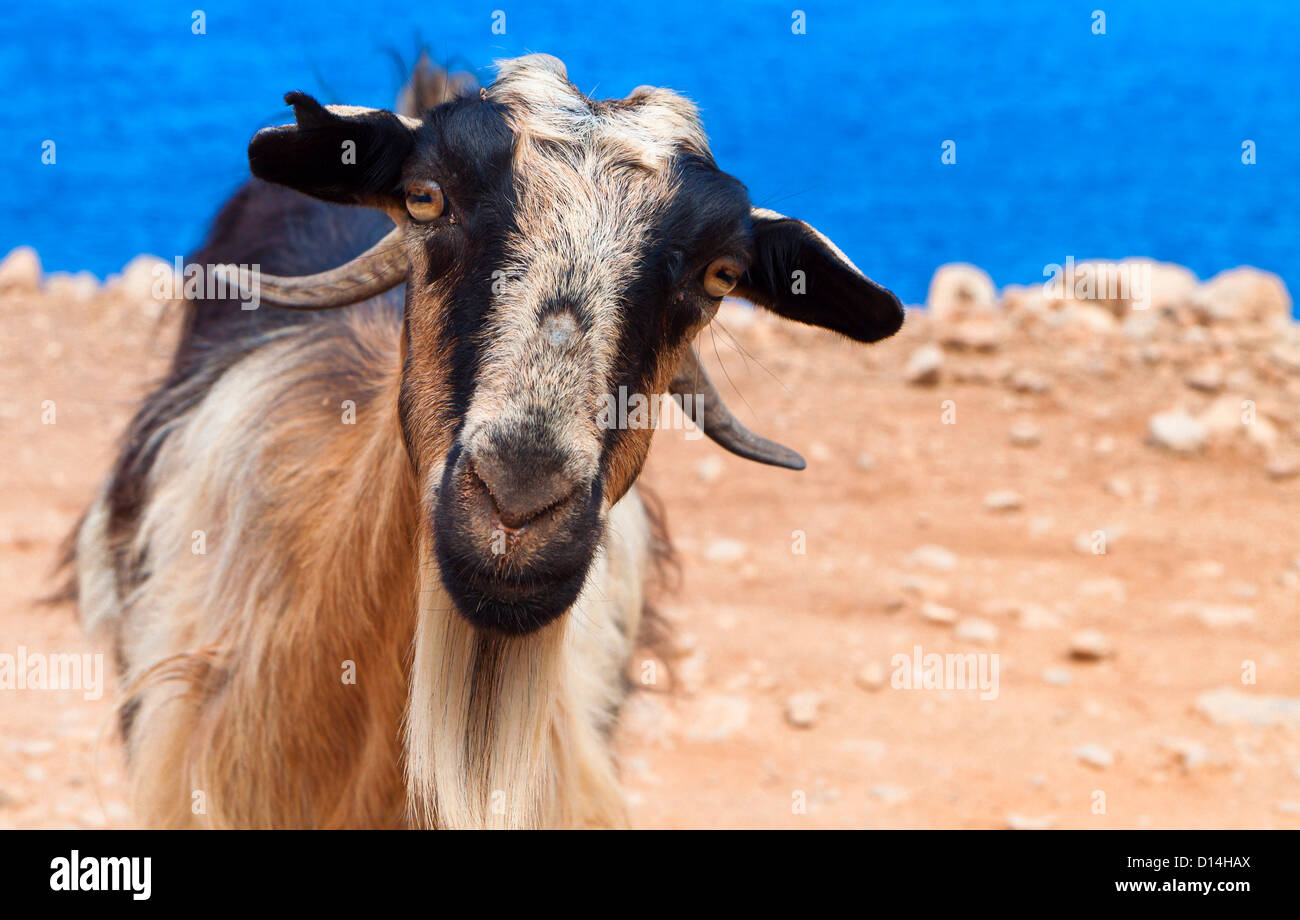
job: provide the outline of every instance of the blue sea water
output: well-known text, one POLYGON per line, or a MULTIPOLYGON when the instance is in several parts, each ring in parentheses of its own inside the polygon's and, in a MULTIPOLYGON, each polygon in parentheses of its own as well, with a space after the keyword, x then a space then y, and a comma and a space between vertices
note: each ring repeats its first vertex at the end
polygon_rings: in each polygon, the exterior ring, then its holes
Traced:
POLYGON ((219 204, 247 175, 246 142, 258 127, 288 120, 281 94, 299 88, 330 102, 390 106, 403 78, 397 59, 410 63, 421 46, 490 80, 492 60, 537 50, 560 56, 577 86, 597 96, 620 96, 645 83, 671 86, 699 102, 719 165, 746 181, 755 202, 811 221, 839 243, 867 272, 911 302, 921 302, 934 267, 956 259, 984 266, 998 284, 1039 282, 1049 262, 1144 255, 1188 265, 1202 277, 1243 263, 1275 271, 1300 293, 1300 3, 1290 0, 1231 3, 1220 0, 1014 0, 949 3, 914 0, 743 2, 484 2, 209 0, 120 3, 4 0, 0 7, 0 253, 22 242, 37 247, 47 268, 112 273, 140 251, 173 257, 194 247, 219 204), (191 33, 194 7, 206 13, 206 34, 191 33), (793 9, 806 14, 806 35, 791 31, 793 9), (1105 35, 1093 34, 1093 9, 1105 11, 1105 35), (956 142, 956 164, 940 162, 946 140, 956 142), (1257 163, 1241 163, 1245 140, 1254 141, 1257 163), (56 142, 54 165, 41 163, 46 140, 56 142), (505 35, 492 29, 495 9, 505 13, 505 35))

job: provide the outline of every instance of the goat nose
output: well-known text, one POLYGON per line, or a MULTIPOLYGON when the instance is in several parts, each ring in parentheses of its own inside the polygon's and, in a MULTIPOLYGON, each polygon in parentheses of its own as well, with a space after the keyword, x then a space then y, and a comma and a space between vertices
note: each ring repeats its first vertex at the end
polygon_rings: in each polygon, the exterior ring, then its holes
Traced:
POLYGON ((577 493, 577 484, 564 473, 562 463, 557 459, 515 450, 503 452, 487 450, 473 453, 470 464, 471 473, 477 477, 493 501, 504 527, 515 529, 521 528, 547 511, 567 503, 577 493))

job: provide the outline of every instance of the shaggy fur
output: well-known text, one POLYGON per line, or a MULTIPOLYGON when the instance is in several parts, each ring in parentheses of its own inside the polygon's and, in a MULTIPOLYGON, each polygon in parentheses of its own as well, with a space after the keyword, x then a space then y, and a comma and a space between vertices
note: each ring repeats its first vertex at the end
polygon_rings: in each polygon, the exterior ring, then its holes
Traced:
POLYGON ((125 689, 120 713, 141 822, 160 827, 490 827, 621 826, 627 820, 607 742, 645 605, 644 591, 666 541, 635 489, 653 430, 599 425, 601 399, 616 392, 661 394, 721 299, 703 283, 711 263, 734 265, 736 291, 771 311, 871 342, 895 332, 902 307, 806 223, 752 209, 743 186, 714 164, 693 105, 670 91, 643 87, 624 100, 594 102, 575 90, 558 60, 537 55, 502 64, 498 81, 479 94, 430 98, 474 88, 467 78, 415 78, 404 97, 435 105, 423 114, 328 106, 291 92, 297 123, 259 131, 248 148, 254 178, 224 206, 195 262, 257 265, 268 275, 309 275, 350 262, 398 223, 407 283, 383 296, 331 312, 241 311, 234 301, 190 302, 171 372, 134 417, 109 480, 81 523, 73 556, 84 623, 115 650, 125 689), (405 190, 438 185, 447 207, 424 221, 407 215, 405 190), (508 525, 514 542, 504 553, 489 544, 508 525))

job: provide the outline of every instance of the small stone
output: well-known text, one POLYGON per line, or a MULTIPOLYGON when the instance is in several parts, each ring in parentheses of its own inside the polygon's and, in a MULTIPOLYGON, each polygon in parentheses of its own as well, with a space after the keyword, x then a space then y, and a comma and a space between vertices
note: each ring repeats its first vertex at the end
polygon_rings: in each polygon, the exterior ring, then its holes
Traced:
POLYGON ((1062 624, 1061 617, 1042 605, 1030 603, 1021 605, 1016 613, 1018 625, 1022 628, 1035 631, 1060 628, 1062 624))
POLYGON ((1256 619, 1256 610, 1251 606, 1192 602, 1179 602, 1171 605, 1171 612, 1176 616, 1194 617, 1207 626, 1214 628, 1226 628, 1251 623, 1256 619))
POLYGON ((1291 374, 1300 374, 1300 341, 1278 342, 1269 353, 1269 357, 1273 364, 1291 374))
POLYGON ((1099 769, 1106 769, 1112 766, 1115 760, 1114 754, 1107 748, 1099 744, 1089 743, 1076 747, 1073 753, 1075 758, 1087 765, 1099 769))
POLYGON ((1006 829, 1011 830, 1050 830, 1054 825, 1054 819, 1047 816, 1036 817, 1012 813, 1006 816, 1006 829))
POLYGON ((963 321, 940 329, 939 334, 941 342, 944 346, 955 350, 987 352, 996 351, 1004 345, 1009 336, 1009 328, 1005 322, 996 318, 977 318, 963 321))
POLYGON ((1206 428, 1199 420, 1181 409, 1153 415, 1149 421, 1149 431, 1151 439, 1156 445, 1178 453, 1189 454, 1198 452, 1204 448, 1208 436, 1206 428))
POLYGON ((977 266, 965 263, 951 263, 940 266, 934 273, 927 294, 926 305, 932 319, 937 324, 944 325, 957 323, 976 318, 985 318, 997 315, 998 311, 995 287, 989 275, 977 266))
POLYGON ((984 499, 984 509, 994 512, 1012 511, 1021 509, 1023 501, 1019 494, 1011 490, 1000 490, 989 493, 984 499))
POLYGON ((1228 323, 1248 323, 1265 324, 1288 320, 1291 314, 1291 301, 1283 281, 1274 274, 1249 267, 1240 267, 1224 271, 1198 287, 1189 298, 1189 303, 1198 318, 1211 324, 1228 323))
POLYGON ((123 269, 119 284, 123 295, 133 302, 140 303, 163 300, 158 294, 173 293, 173 267, 162 259, 149 255, 139 255, 132 259, 123 269))
POLYGON ((1113 649, 1108 639, 1099 631, 1092 629, 1086 629, 1078 632, 1070 637, 1069 646, 1069 653, 1072 658, 1082 661, 1100 661, 1113 655, 1113 649))
POLYGON ((918 386, 933 386, 939 382, 943 363, 943 354, 939 346, 932 344, 926 344, 916 349, 909 358, 904 370, 904 378, 907 383, 918 386))
POLYGON ((920 608, 920 616, 928 622, 945 625, 951 625, 955 623, 958 617, 956 611, 951 608, 931 602, 924 602, 920 608))
POLYGON ((0 265, 0 290, 11 289, 27 291, 34 291, 40 287, 42 280, 42 269, 39 257, 31 246, 18 246, 9 252, 0 265))
POLYGON ((1164 740, 1162 746, 1174 754, 1181 767, 1188 772, 1211 762, 1214 758, 1206 746, 1193 740, 1178 738, 1169 738, 1164 740))
POLYGON ((1272 457, 1266 467, 1266 472, 1270 479, 1277 481, 1286 481, 1300 476, 1300 454, 1280 454, 1272 457))
POLYGON ((1041 676, 1044 683, 1054 686, 1069 686, 1072 682, 1073 677, 1070 671, 1066 668, 1052 667, 1044 669, 1041 676))
POLYGON ((1225 373, 1223 367, 1218 364, 1203 364, 1193 369, 1187 376, 1184 381, 1187 386, 1198 391, 1213 394, 1223 389, 1225 381, 1225 373))
POLYGON ((785 715, 787 722, 794 727, 804 729, 811 728, 815 724, 821 703, 821 698, 819 694, 809 691, 805 691, 791 695, 786 702, 785 715))
POLYGON ((1105 490, 1110 494, 1119 498, 1130 498, 1134 493, 1134 487, 1130 481, 1122 477, 1117 476, 1113 476, 1106 479, 1104 485, 1105 490))
POLYGON ((882 609, 888 613, 895 613, 902 609, 907 602, 903 596, 896 594, 891 594, 884 599, 881 603, 882 609))
POLYGON ((746 548, 744 544, 737 540, 726 538, 721 538, 711 541, 706 550, 706 559, 711 562, 718 562, 722 563, 738 561, 746 555, 746 548))
POLYGON ((1011 427, 1009 434, 1010 443, 1014 446, 1027 448, 1036 446, 1041 443, 1042 435, 1041 429, 1029 422, 1019 422, 1011 427))
POLYGON ((967 617, 957 622, 954 631, 954 636, 961 641, 984 645, 988 645, 996 642, 998 635, 998 629, 989 621, 973 617, 967 617))
POLYGON ((883 688, 887 682, 884 667, 877 662, 871 662, 860 668, 855 676, 855 681, 862 689, 874 692, 883 688))
POLYGON ((902 590, 919 596, 926 599, 944 599, 952 592, 949 583, 939 578, 913 573, 907 573, 900 578, 899 585, 902 590))
POLYGON ((908 556, 906 561, 909 565, 930 568, 943 571, 949 571, 955 568, 958 560, 955 554, 943 547, 933 544, 926 544, 917 548, 908 556))
POLYGON ((1014 391, 1022 393, 1040 395, 1049 391, 1051 386, 1050 381, 1042 374, 1026 368, 1019 368, 1012 373, 1008 382, 1010 386, 1014 391))
POLYGON ((1121 605, 1125 602, 1127 593, 1124 582, 1116 578, 1095 578, 1081 581, 1076 588, 1077 595, 1084 598, 1102 598, 1115 605, 1121 605))
POLYGON ((1300 727, 1300 699, 1248 693, 1229 688, 1202 692, 1196 699, 1195 709, 1218 725, 1243 724, 1265 726, 1287 725, 1300 727))

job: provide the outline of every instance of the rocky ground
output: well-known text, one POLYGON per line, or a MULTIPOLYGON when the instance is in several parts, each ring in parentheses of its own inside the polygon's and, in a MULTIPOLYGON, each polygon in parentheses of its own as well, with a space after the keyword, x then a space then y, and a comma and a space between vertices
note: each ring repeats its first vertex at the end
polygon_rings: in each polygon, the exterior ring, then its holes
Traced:
MULTIPOLYGON (((1300 336, 1277 278, 1243 268, 1202 283, 1178 267, 1154 265, 1149 304, 1121 296, 1080 300, 1048 296, 1040 286, 997 290, 978 269, 949 265, 935 274, 928 311, 914 311, 898 338, 865 349, 728 304, 699 349, 734 409, 750 426, 805 453, 810 468, 800 474, 753 465, 676 431, 661 431, 644 480, 663 498, 681 562, 680 582, 658 599, 676 636, 663 662, 646 650, 631 665, 636 684, 616 742, 636 824, 658 827, 1300 827, 1300 336), (932 653, 983 669, 984 691, 927 666, 932 653)), ((149 298, 150 264, 141 260, 104 286, 90 276, 41 276, 33 256, 20 251, 0 265, 0 431, 0 651, 90 652, 69 606, 38 606, 60 541, 106 470, 116 438, 146 383, 160 371, 173 328, 169 311, 149 298)), ((76 692, 0 690, 0 827, 129 826, 119 750, 110 725, 111 675, 102 700, 76 692)))

